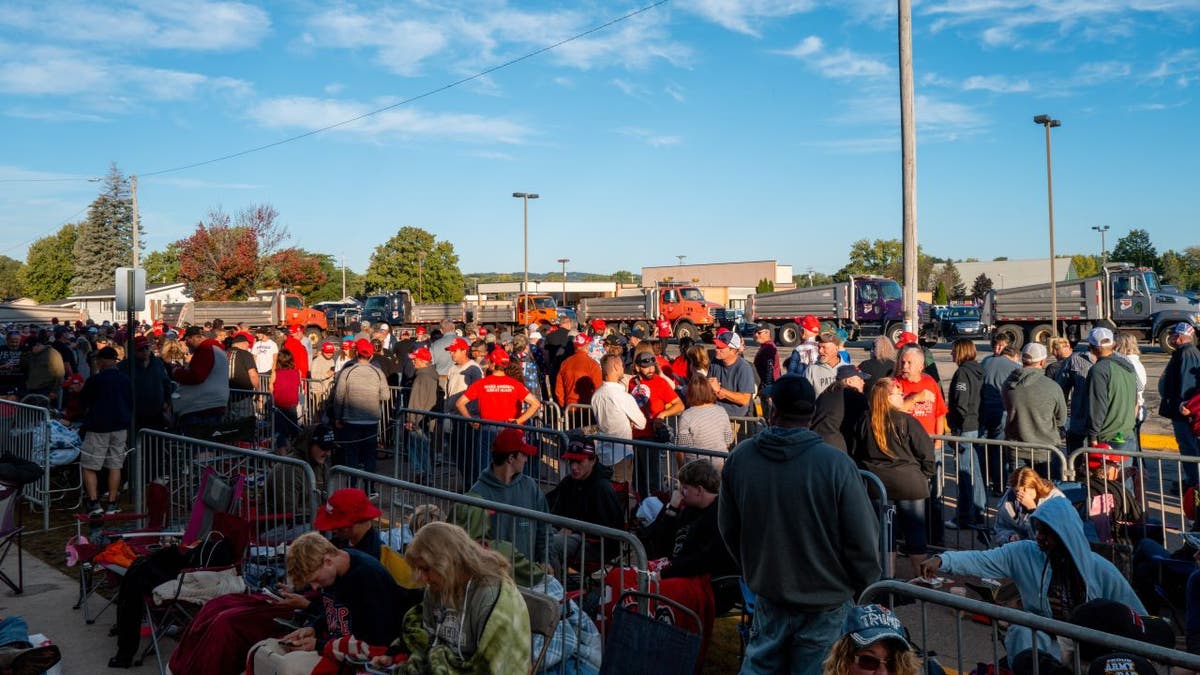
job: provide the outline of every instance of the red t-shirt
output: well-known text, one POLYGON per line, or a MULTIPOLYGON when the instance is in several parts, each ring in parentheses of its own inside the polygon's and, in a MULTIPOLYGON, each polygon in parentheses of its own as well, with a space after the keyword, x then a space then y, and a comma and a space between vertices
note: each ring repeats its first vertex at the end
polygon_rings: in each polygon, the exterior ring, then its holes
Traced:
POLYGON ((917 403, 910 413, 922 426, 928 434, 933 435, 937 433, 937 419, 947 414, 948 408, 939 385, 928 374, 922 374, 921 379, 915 383, 902 378, 897 379, 906 398, 911 394, 924 390, 928 390, 934 393, 936 399, 932 402, 917 403))
MULTIPOLYGON (((670 382, 662 376, 655 376, 647 380, 636 377, 630 380, 628 390, 638 404, 648 421, 665 409, 667 403, 679 398, 670 382)), ((633 429, 633 438, 641 438, 653 436, 653 429, 651 424, 647 423, 643 429, 633 429)))
POLYGON ((308 353, 303 344, 296 337, 288 336, 283 343, 283 348, 289 351, 292 355, 295 361, 295 368, 299 371, 302 378, 308 378, 309 364, 308 353))
POLYGON ((520 416, 523 412, 522 403, 529 394, 528 389, 520 382, 505 375, 494 374, 476 381, 467 387, 463 395, 469 401, 477 401, 479 409, 480 417, 486 420, 507 422, 520 416))
POLYGON ((659 339, 667 339, 671 337, 672 331, 670 322, 664 318, 660 318, 656 323, 656 328, 659 339))
POLYGON ((276 406, 282 408, 295 408, 299 402, 299 391, 301 379, 300 372, 295 369, 276 369, 275 374, 275 379, 272 391, 273 402, 276 406))

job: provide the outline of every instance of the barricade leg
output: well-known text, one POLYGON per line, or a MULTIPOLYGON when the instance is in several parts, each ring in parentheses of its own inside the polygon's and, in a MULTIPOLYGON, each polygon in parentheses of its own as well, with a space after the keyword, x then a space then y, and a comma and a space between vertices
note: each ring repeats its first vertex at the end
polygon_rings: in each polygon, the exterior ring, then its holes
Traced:
MULTIPOLYGON (((1200 457, 1200 441, 1192 432, 1188 421, 1173 420, 1172 426, 1178 444, 1181 457, 1200 457)), ((1196 463, 1186 462, 1182 464, 1183 481, 1186 486, 1195 486, 1200 484, 1200 472, 1196 463)))

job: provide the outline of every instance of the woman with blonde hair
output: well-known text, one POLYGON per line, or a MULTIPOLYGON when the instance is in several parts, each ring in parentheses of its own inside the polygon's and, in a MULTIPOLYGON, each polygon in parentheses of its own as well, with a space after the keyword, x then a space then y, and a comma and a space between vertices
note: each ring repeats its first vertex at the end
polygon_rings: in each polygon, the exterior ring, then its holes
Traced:
POLYGON ((1065 496, 1052 482, 1043 478, 1033 469, 1027 466, 1016 470, 1010 475, 1008 488, 1000 499, 997 509, 994 544, 998 546, 1014 541, 1033 540, 1035 532, 1033 524, 1030 520, 1031 515, 1042 502, 1053 497, 1065 496))
POLYGON ((479 545, 459 526, 443 522, 430 522, 419 529, 405 551, 405 557, 426 585, 424 600, 405 617, 403 635, 388 649, 388 656, 376 657, 372 662, 377 666, 389 666, 397 654, 408 653, 408 658, 399 664, 398 673, 523 673, 529 671, 531 663, 531 633, 526 605, 510 576, 511 565, 503 555, 479 545))
POLYGON ((869 409, 855 432, 850 454, 860 466, 878 476, 885 488, 889 499, 896 506, 900 529, 905 539, 904 552, 908 554, 915 568, 926 556, 926 502, 930 494, 930 480, 936 473, 933 443, 921 424, 912 416, 900 410, 905 400, 900 384, 894 378, 884 377, 871 387, 868 399, 869 409))
POLYGON ((1146 418, 1144 393, 1147 381, 1147 375, 1146 370, 1140 359, 1140 350, 1136 335, 1128 331, 1119 331, 1116 338, 1115 352, 1125 358, 1133 367, 1136 377, 1136 398, 1137 404, 1135 418, 1134 438, 1136 445, 1133 449, 1141 451, 1140 432, 1142 424, 1146 418))

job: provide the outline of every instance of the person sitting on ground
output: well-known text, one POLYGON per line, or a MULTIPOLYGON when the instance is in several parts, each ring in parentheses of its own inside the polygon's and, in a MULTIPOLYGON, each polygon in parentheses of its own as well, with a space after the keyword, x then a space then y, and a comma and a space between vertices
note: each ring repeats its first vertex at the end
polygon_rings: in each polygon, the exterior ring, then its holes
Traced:
POLYGON ((319 533, 311 532, 300 536, 288 548, 286 559, 288 578, 298 587, 309 587, 320 592, 317 612, 307 625, 289 633, 279 640, 266 640, 252 648, 253 671, 256 675, 310 673, 323 660, 342 662, 348 656, 361 659, 382 654, 388 645, 400 635, 404 614, 415 605, 378 560, 357 550, 340 549, 319 533))
POLYGON ((882 606, 873 604, 852 608, 847 615, 842 631, 842 635, 832 646, 828 656, 823 663, 823 675, 857 675, 861 673, 876 673, 882 668, 891 675, 918 675, 923 672, 920 661, 899 618, 890 610, 882 606))
POLYGON ((8 615, 0 621, 0 671, 14 675, 33 675, 47 671, 56 665, 61 659, 60 649, 57 645, 49 644, 34 646, 29 642, 29 631, 26 621, 20 615, 8 615))
POLYGON ((484 548, 471 539, 460 526, 435 521, 419 529, 406 551, 406 558, 427 584, 423 601, 404 618, 403 635, 388 648, 388 653, 372 659, 374 667, 388 666, 399 660, 397 673, 527 673, 531 664, 531 631, 525 603, 510 575, 510 564, 501 554, 484 548), (396 659, 400 654, 408 654, 406 659, 396 659))
POLYGON ((1053 483, 1043 478, 1031 467, 1023 467, 1011 473, 1009 480, 1009 488, 1002 496, 998 505, 995 528, 994 545, 999 546, 1012 541, 1031 540, 1035 538, 1035 529, 1030 517, 1037 508, 1049 498, 1066 496, 1053 483))
MULTIPOLYGON (((569 472, 547 496, 551 514, 621 530, 626 522, 624 510, 611 482, 612 468, 599 463, 593 441, 585 438, 572 438, 561 458, 569 464, 569 472)), ((582 553, 588 559, 595 560, 601 549, 599 540, 586 541, 584 534, 563 527, 553 536, 553 557, 550 563, 558 567, 563 560, 571 561, 579 559, 582 553)))
MULTIPOLYGON (((1031 516, 1036 532, 1034 541, 1016 541, 991 550, 947 552, 927 558, 920 568, 921 577, 930 578, 940 571, 947 574, 1012 579, 1019 591, 1022 607, 1027 612, 1067 622, 1076 607, 1090 600, 1101 598, 1117 601, 1129 606, 1141 616, 1147 615, 1145 607, 1125 578, 1111 562, 1090 550, 1079 515, 1068 499, 1055 497, 1044 501, 1031 516)), ((1024 651, 1034 648, 1034 633, 1028 627, 1009 626, 1005 644, 1010 664, 1024 651)), ((1046 633, 1037 632, 1037 649, 1062 661, 1059 649, 1046 633)))
MULTIPOLYGON (((547 499, 533 479, 524 473, 529 458, 538 456, 538 449, 526 442, 523 430, 511 428, 500 431, 493 442, 490 468, 481 472, 477 480, 468 493, 490 501, 526 508, 545 513, 550 512, 547 499)), ((504 514, 495 514, 491 516, 490 531, 495 539, 511 543, 525 558, 545 562, 549 528, 544 521, 533 521, 504 514)))

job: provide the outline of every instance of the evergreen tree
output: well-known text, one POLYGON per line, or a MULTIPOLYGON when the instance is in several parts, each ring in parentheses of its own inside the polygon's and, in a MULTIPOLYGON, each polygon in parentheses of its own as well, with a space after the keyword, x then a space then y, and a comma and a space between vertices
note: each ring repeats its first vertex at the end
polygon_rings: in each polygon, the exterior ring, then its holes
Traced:
POLYGON ((74 275, 71 282, 71 291, 77 294, 114 286, 115 280, 116 267, 131 265, 133 248, 132 199, 129 182, 114 162, 105 178, 103 191, 90 205, 86 219, 80 226, 73 250, 74 258, 74 275))
POLYGON ((985 274, 981 273, 974 281, 972 287, 972 297, 977 300, 982 300, 993 287, 993 281, 985 274))
POLYGON ((949 298, 945 283, 940 280, 937 283, 933 296, 934 304, 939 305, 947 305, 949 298))

